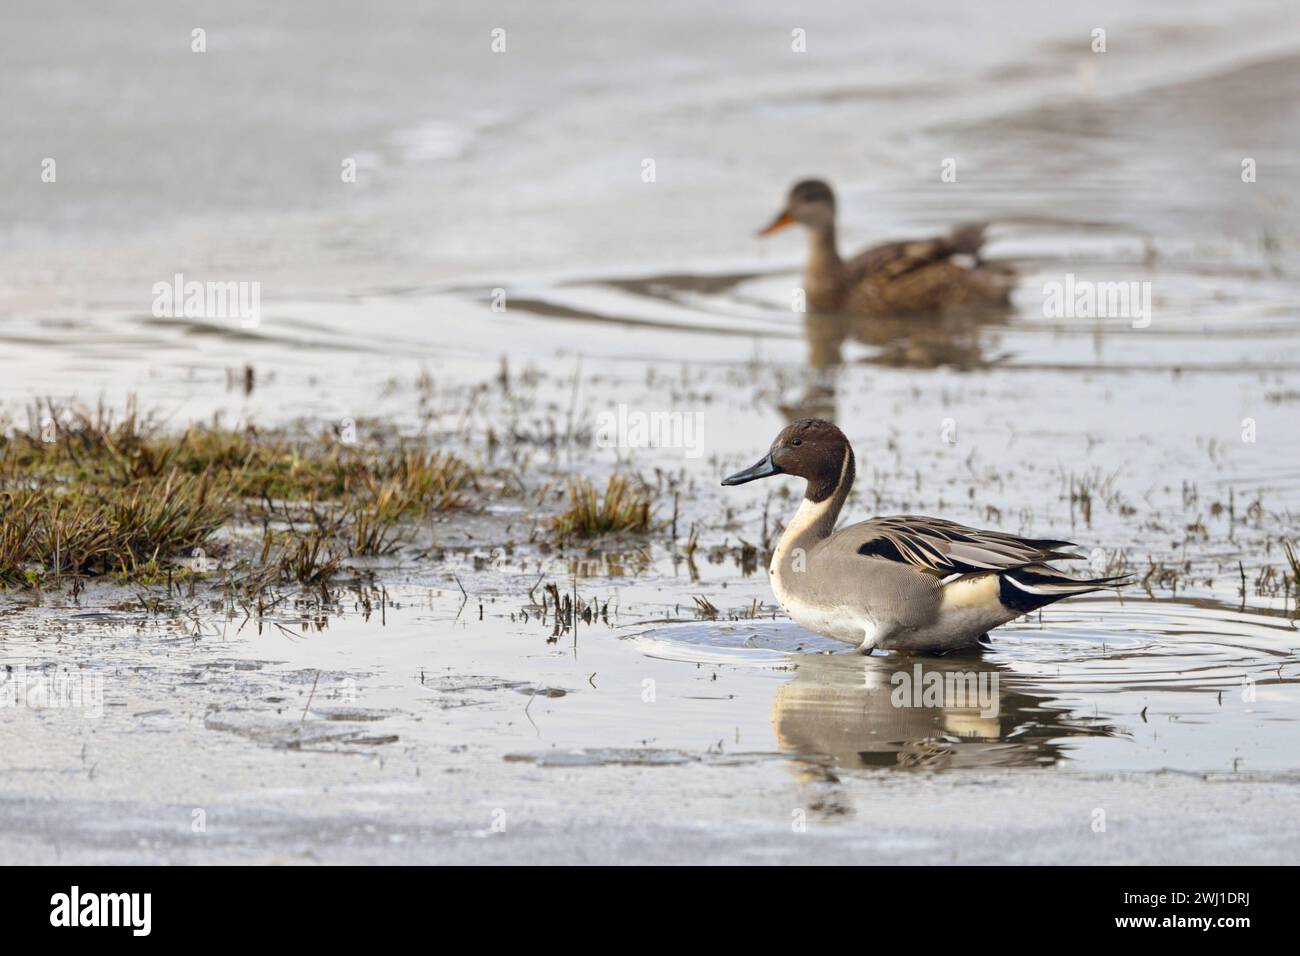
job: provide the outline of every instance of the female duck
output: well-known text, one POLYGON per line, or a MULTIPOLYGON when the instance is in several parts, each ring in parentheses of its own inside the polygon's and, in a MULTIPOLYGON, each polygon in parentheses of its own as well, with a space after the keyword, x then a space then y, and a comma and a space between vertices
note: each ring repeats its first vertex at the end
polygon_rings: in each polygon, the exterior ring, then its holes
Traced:
POLYGON ((874 648, 925 653, 944 653, 987 641, 987 631, 1057 600, 1124 583, 1118 576, 1075 580, 1060 573, 1045 562, 1079 556, 1059 549, 1075 547, 1066 541, 1023 538, 1003 533, 973 529, 943 519, 911 516, 876 518, 832 531, 855 478, 854 454, 844 434, 832 423, 817 419, 801 419, 783 429, 764 458, 750 468, 724 479, 723 485, 735 485, 782 473, 806 479, 805 498, 784 532, 771 558, 770 573, 774 596, 789 615, 804 628, 856 645, 867 654, 874 648))
POLYGON ((871 316, 940 315, 956 311, 974 311, 1007 307, 1014 280, 1011 271, 980 262, 978 258, 983 241, 984 224, 960 226, 947 236, 888 243, 874 247, 847 261, 841 260, 837 248, 835 222, 836 204, 832 189, 820 179, 797 182, 788 195, 786 206, 759 235, 768 236, 794 223, 802 224, 808 230, 810 245, 803 286, 811 311, 871 316), (961 254, 974 260, 973 266, 963 267, 952 260, 961 254))

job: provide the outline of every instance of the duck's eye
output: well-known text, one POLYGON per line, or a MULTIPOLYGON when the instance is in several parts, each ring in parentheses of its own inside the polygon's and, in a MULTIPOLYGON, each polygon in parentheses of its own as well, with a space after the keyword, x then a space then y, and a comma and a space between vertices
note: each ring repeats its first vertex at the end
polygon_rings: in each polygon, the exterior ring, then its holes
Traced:
POLYGON ((802 443, 802 438, 796 438, 791 441, 792 446, 799 447, 802 443))

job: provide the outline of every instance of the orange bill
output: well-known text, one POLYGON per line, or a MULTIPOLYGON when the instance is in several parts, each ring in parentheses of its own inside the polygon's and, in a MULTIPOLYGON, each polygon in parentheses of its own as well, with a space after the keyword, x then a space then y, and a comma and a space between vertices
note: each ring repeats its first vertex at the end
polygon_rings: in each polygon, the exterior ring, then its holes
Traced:
POLYGON ((757 233, 758 237, 763 237, 771 235, 795 222, 788 211, 782 211, 769 225, 757 233))

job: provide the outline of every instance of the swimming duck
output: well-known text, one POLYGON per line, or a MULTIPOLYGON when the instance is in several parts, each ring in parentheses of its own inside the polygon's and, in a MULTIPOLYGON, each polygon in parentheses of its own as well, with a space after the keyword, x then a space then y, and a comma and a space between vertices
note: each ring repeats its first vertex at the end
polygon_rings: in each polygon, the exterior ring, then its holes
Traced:
POLYGON ((834 526, 855 479, 855 457, 849 442, 837 426, 822 419, 799 419, 783 429, 760 462, 723 480, 729 486, 785 473, 806 480, 804 500, 784 531, 771 558, 770 577, 775 598, 795 622, 808 629, 858 646, 865 654, 875 648, 921 653, 944 653, 988 642, 987 631, 1061 599, 1125 583, 1123 577, 1071 579, 1046 563, 1080 556, 1060 549, 1076 547, 1067 541, 1023 538, 1000 532, 973 529, 944 519, 918 516, 878 517, 834 531, 834 526))
POLYGON ((766 237, 797 222, 807 228, 810 244, 803 285, 808 307, 814 311, 872 316, 890 316, 945 313, 1007 307, 1015 276, 1006 268, 982 263, 978 257, 984 241, 985 223, 959 226, 946 236, 886 243, 869 249, 848 261, 841 260, 837 249, 835 224, 836 204, 832 189, 822 180, 808 179, 793 185, 784 208, 758 235, 766 237), (954 263, 953 256, 968 256, 972 261, 970 268, 954 263))

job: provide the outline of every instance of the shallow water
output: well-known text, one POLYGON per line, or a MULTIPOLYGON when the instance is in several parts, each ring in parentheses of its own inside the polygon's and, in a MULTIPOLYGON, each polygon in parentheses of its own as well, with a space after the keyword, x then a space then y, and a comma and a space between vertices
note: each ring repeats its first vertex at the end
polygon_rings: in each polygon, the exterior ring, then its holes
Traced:
MULTIPOLYGON (((45 609, 3 622, 7 660, 24 666, 19 687, 50 686, 57 673, 82 682, 100 680, 106 730, 138 738, 201 723, 200 736, 233 735, 246 747, 362 753, 387 749, 435 766, 466 749, 478 758, 562 765, 770 762, 775 773, 788 760, 842 771, 1051 767, 1081 771, 1269 772, 1300 769, 1294 742, 1300 711, 1300 659, 1294 621, 1227 609, 1210 602, 1083 599, 1000 629, 988 651, 972 656, 863 655, 778 619, 633 624, 619 619, 648 607, 626 604, 640 590, 587 595, 621 604, 610 620, 555 634, 554 622, 526 617, 519 595, 473 596, 406 586, 392 590, 367 613, 344 591, 331 606, 288 606, 260 623, 198 611, 188 622, 131 610, 45 609)), ((81 714, 33 699, 33 723, 11 724, 7 753, 16 766, 34 757, 47 731, 77 725, 81 714)), ((79 726, 102 733, 98 719, 79 726)))
POLYGON ((1077 601, 1040 623, 1018 623, 998 631, 994 645, 982 655, 938 658, 808 652, 833 646, 786 622, 674 625, 650 630, 634 640, 646 654, 679 661, 792 669, 796 676, 776 689, 771 720, 779 749, 792 755, 827 757, 839 768, 887 767, 932 769, 1055 765, 1087 770, 1175 769, 1195 772, 1294 769, 1297 757, 1291 745, 1300 711, 1300 673, 1293 622, 1172 601, 1077 601))

